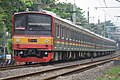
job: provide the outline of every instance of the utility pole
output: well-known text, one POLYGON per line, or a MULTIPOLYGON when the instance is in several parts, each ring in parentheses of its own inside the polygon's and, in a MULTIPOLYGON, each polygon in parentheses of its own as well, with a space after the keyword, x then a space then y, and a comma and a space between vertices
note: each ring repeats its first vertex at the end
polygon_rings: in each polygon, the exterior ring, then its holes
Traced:
POLYGON ((90 19, 89 14, 89 8, 88 6, 87 16, 88 22, 88 26, 89 24, 89 17, 90 19))
POLYGON ((106 37, 106 29, 105 31, 106 27, 106 12, 104 18, 105 19, 104 28, 104 37, 106 37))
POLYGON ((76 7, 75 0, 74 0, 73 11, 73 22, 75 25, 76 21, 76 7))
POLYGON ((98 16, 98 26, 100 23, 100 16, 98 16))
POLYGON ((6 20, 3 20, 4 26, 3 31, 4 29, 4 34, 3 41, 4 53, 5 57, 6 55, 6 47, 5 49, 6 45, 6 20))
POLYGON ((116 23, 118 25, 119 25, 117 21, 119 20, 120 16, 113 16, 117 18, 116 23))

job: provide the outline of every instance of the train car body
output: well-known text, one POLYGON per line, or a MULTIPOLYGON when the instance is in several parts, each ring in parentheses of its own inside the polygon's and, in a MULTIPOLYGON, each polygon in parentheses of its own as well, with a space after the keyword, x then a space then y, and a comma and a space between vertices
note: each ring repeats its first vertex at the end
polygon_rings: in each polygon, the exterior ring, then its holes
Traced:
POLYGON ((13 19, 12 21, 13 25, 12 30, 12 48, 14 51, 14 58, 16 61, 23 62, 48 62, 52 60, 55 61, 61 60, 78 59, 85 57, 89 57, 93 56, 94 57, 112 53, 113 52, 116 50, 116 45, 115 41, 102 37, 88 30, 76 25, 69 21, 64 19, 59 18, 59 17, 52 13, 45 11, 47 12, 42 11, 44 12, 24 12, 16 13, 13 15, 13 19))

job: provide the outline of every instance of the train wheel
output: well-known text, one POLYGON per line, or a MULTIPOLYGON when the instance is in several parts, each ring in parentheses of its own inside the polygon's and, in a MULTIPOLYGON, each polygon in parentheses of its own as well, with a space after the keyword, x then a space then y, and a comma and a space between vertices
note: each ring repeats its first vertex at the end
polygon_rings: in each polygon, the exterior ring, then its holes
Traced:
POLYGON ((25 62, 26 65, 28 65, 32 64, 32 62, 25 62))

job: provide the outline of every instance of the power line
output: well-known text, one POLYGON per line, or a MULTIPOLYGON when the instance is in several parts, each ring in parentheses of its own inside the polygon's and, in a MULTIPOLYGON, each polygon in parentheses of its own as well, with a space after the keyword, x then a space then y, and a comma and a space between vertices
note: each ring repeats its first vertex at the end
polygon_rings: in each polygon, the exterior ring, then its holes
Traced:
MULTIPOLYGON (((110 12, 107 13, 104 9, 102 9, 105 13, 106 14, 107 14, 109 18, 111 18, 114 22, 114 20, 111 16, 110 12), (108 15, 108 13, 109 13, 109 14, 108 15)), ((101 4, 100 0, 97 1, 99 2, 100 6, 102 6, 102 4, 101 4)), ((107 8, 107 4, 106 4, 105 0, 104 1, 104 3, 107 8)), ((94 8, 96 8, 97 10, 97 7, 94 8)), ((100 8, 99 6, 98 9, 99 7, 100 8)))
POLYGON ((104 3, 107 8, 107 6, 106 1, 104 0, 104 3))
MULTIPOLYGON (((104 3, 107 8, 107 6, 106 1, 104 0, 104 3)), ((111 17, 112 15, 110 13, 109 9, 108 11, 110 15, 111 17)), ((114 19, 113 18, 113 20, 114 20, 114 19)))
POLYGON ((120 0, 115 0, 119 2, 120 2, 120 0))
POLYGON ((96 9, 99 8, 120 8, 120 6, 115 6, 111 7, 95 7, 96 9))
POLYGON ((116 23, 115 21, 116 24, 120 23, 119 21, 118 23, 119 20, 118 19, 119 17, 120 19, 120 16, 115 16, 113 17, 117 17, 116 23))

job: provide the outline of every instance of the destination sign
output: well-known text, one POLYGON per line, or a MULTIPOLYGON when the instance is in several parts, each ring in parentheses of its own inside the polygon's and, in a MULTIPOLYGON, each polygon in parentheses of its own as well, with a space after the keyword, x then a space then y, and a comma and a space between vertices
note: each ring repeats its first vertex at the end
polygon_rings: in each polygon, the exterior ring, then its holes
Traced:
POLYGON ((39 25, 46 26, 50 26, 52 24, 48 23, 28 23, 28 25, 34 25, 41 26, 39 25))

